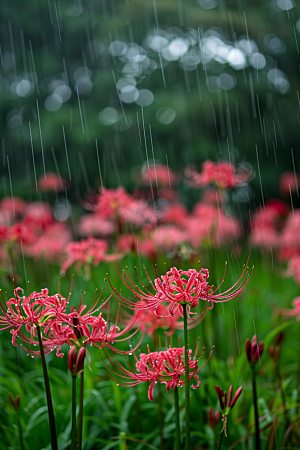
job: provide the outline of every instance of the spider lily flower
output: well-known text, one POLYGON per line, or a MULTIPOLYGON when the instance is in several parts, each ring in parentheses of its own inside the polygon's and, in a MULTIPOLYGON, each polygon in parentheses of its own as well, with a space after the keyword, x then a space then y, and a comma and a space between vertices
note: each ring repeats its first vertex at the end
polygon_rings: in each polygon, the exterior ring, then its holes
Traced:
POLYGON ((215 387, 219 401, 221 410, 222 410, 222 416, 223 426, 221 432, 222 433, 223 431, 226 437, 227 437, 226 427, 227 423, 227 418, 230 411, 233 408, 241 394, 242 390, 242 386, 239 387, 234 395, 232 400, 232 396, 233 386, 231 385, 229 389, 228 402, 227 399, 227 393, 223 391, 220 387, 216 385, 215 387))
MULTIPOLYGON (((32 292, 27 296, 23 295, 25 291, 20 287, 14 288, 14 296, 6 302, 0 289, 0 308, 3 315, 0 316, 0 325, 1 329, 6 329, 11 328, 12 342, 16 347, 16 339, 18 335, 26 342, 32 343, 36 334, 36 327, 40 326, 46 334, 56 319, 57 315, 61 314, 65 311, 70 295, 66 299, 60 293, 50 296, 47 288, 41 290, 41 292, 32 292), (30 338, 23 334, 22 327, 30 334, 30 338)), ((38 342, 33 343, 37 345, 38 342)))
MULTIPOLYGON (((174 390, 179 386, 185 386, 185 375, 186 369, 184 359, 184 347, 180 348, 170 348, 165 351, 147 353, 149 354, 141 353, 138 358, 134 355, 136 362, 136 373, 127 360, 128 369, 122 366, 120 362, 114 358, 114 362, 104 349, 105 354, 112 365, 111 369, 104 360, 109 375, 118 385, 127 386, 134 386, 144 382, 150 382, 148 393, 148 397, 150 401, 154 400, 153 394, 154 386, 157 382, 165 384, 167 390, 173 389, 174 390)), ((197 349, 192 359, 192 350, 189 350, 189 380, 194 379, 195 383, 191 386, 194 389, 198 388, 200 384, 199 376, 197 374, 206 364, 210 358, 212 351, 204 364, 200 367, 197 366, 203 354, 204 348, 199 358, 196 359, 197 349)))
POLYGON ((251 340, 247 339, 246 344, 246 354, 248 361, 253 368, 257 363, 262 355, 264 347, 264 344, 262 340, 258 345, 257 337, 258 336, 254 335, 251 342, 249 341, 251 340))
MULTIPOLYGON (((179 308, 182 312, 182 305, 187 304, 189 314, 191 308, 195 308, 198 304, 200 299, 206 302, 205 307, 199 317, 203 314, 206 307, 212 309, 215 303, 219 303, 231 300, 239 295, 249 281, 253 270, 249 274, 249 268, 245 265, 238 280, 230 288, 223 292, 218 293, 225 279, 227 263, 226 263, 224 274, 219 286, 215 288, 207 282, 209 275, 208 269, 200 268, 198 272, 196 269, 183 270, 179 270, 175 267, 171 268, 166 274, 159 277, 156 266, 154 269, 156 278, 153 283, 145 268, 144 269, 153 292, 146 287, 136 269, 137 276, 142 287, 138 286, 130 274, 128 270, 123 270, 122 274, 117 270, 125 285, 138 299, 143 300, 143 302, 138 302, 132 301, 126 298, 119 292, 113 286, 108 275, 105 281, 112 295, 122 304, 128 308, 134 310, 142 310, 151 309, 156 316, 160 317, 157 311, 158 306, 165 302, 168 303, 169 315, 174 316, 179 308)), ((249 263, 250 252, 247 261, 249 263)))

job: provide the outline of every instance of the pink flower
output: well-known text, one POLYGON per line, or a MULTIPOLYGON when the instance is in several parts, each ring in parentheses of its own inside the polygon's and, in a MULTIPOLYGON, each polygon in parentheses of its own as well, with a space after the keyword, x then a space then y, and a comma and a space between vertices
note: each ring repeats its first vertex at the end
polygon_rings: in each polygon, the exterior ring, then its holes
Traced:
MULTIPOLYGON (((146 288, 137 272, 142 288, 137 285, 128 271, 119 274, 127 288, 139 299, 145 302, 139 303, 126 299, 118 290, 113 287, 109 277, 107 278, 108 284, 108 288, 112 290, 112 295, 121 303, 129 309, 134 309, 145 310, 149 307, 157 316, 157 307, 161 304, 166 302, 169 306, 169 311, 170 315, 174 315, 178 308, 182 309, 182 304, 187 304, 189 309, 196 307, 200 300, 204 300, 206 303, 205 307, 213 308, 214 303, 218 303, 228 301, 239 295, 249 281, 252 271, 249 275, 249 268, 244 266, 241 276, 232 287, 221 293, 217 293, 224 281, 226 273, 226 265, 225 271, 220 284, 216 289, 207 282, 209 275, 209 270, 202 268, 198 271, 194 269, 185 270, 179 270, 175 267, 172 268, 159 278, 155 267, 156 278, 153 283, 145 270, 145 272, 153 292, 146 288)), ((249 261, 250 253, 247 262, 249 261)))
POLYGON ((77 271, 80 270, 81 266, 84 264, 97 266, 100 261, 111 261, 119 258, 120 255, 107 254, 108 245, 107 241, 90 237, 86 240, 83 240, 79 242, 70 242, 66 247, 67 258, 62 265, 61 269, 61 273, 65 274, 66 270, 74 263, 76 263, 75 267, 77 271))
POLYGON ((25 203, 21 198, 13 196, 13 201, 11 197, 3 197, 0 203, 0 210, 5 213, 8 213, 12 221, 13 219, 14 221, 14 212, 16 216, 18 216, 23 215, 26 209, 26 201, 25 203))
POLYGON ((172 224, 177 225, 181 227, 184 226, 186 220, 188 216, 188 212, 186 208, 183 205, 179 204, 173 204, 175 205, 170 205, 165 208, 162 213, 161 222, 169 224, 169 223, 172 224))
POLYGON ((47 174, 46 172, 46 179, 44 175, 43 175, 39 178, 38 182, 38 186, 39 190, 43 192, 46 191, 53 191, 58 192, 64 190, 64 183, 62 179, 57 174, 52 172, 48 172, 47 174))
POLYGON ((300 183, 300 179, 299 175, 295 173, 290 171, 285 171, 280 178, 279 184, 280 192, 283 197, 290 197, 290 195, 298 190, 300 183))
POLYGON ((291 276, 293 276, 297 283, 300 284, 300 255, 297 255, 293 257, 288 261, 288 268, 286 272, 286 275, 291 276))
POLYGON ((11 328, 13 346, 16 345, 16 339, 19 335, 23 341, 29 343, 33 343, 37 325, 43 328, 45 333, 51 328, 57 316, 65 311, 68 299, 63 298, 59 293, 52 296, 48 296, 48 289, 44 289, 40 292, 32 292, 26 297, 22 288, 18 287, 14 291, 15 296, 7 301, 5 301, 1 291, 2 302, 0 299, 0 307, 3 315, 0 318, 0 325, 2 329, 6 329, 11 328), (30 335, 29 339, 22 331, 23 326, 30 335))
POLYGON ((172 172, 166 165, 160 164, 151 164, 149 166, 144 164, 142 171, 142 182, 147 185, 152 184, 152 186, 156 186, 156 182, 160 186, 168 186, 174 184, 176 181, 176 176, 172 172))
POLYGON ((115 230, 115 225, 112 220, 108 219, 104 219, 98 214, 88 214, 80 217, 78 227, 78 232, 80 236, 109 236, 113 234, 115 230))
POLYGON ((212 184, 221 189, 229 189, 237 186, 242 183, 249 181, 251 177, 249 172, 246 168, 242 168, 238 173, 235 168, 231 163, 221 162, 217 162, 215 163, 207 159, 202 165, 202 172, 200 173, 190 168, 186 169, 186 174, 189 179, 191 185, 196 188, 201 188, 212 184))
POLYGON ((296 316, 297 321, 300 322, 300 297, 297 297, 292 300, 293 309, 281 309, 280 311, 283 315, 291 317, 295 317, 296 316))
MULTIPOLYGON (((128 362, 129 369, 124 368, 117 360, 113 361, 105 351, 105 353, 113 366, 112 370, 105 363, 112 378, 119 384, 123 386, 134 386, 143 382, 150 382, 148 393, 148 397, 150 401, 154 401, 153 392, 155 383, 159 382, 165 384, 167 390, 173 389, 174 390, 179 386, 184 386, 185 382, 184 377, 186 368, 184 364, 184 347, 180 348, 170 348, 165 351, 155 352, 146 354, 142 353, 139 355, 139 359, 134 355, 136 359, 136 372, 134 372, 128 362)), ((203 366, 199 368, 198 363, 202 356, 204 348, 200 356, 197 360, 196 353, 192 360, 192 351, 188 350, 189 358, 189 380, 195 379, 195 384, 191 386, 194 389, 198 388, 200 384, 199 376, 197 374, 206 364, 211 356, 212 352, 203 366)))
POLYGON ((46 229, 41 235, 37 237, 35 241, 25 247, 24 251, 26 254, 35 258, 40 258, 42 257, 50 261, 55 261, 61 255, 65 252, 65 248, 72 238, 70 230, 67 228, 66 223, 55 223, 46 228, 46 229))

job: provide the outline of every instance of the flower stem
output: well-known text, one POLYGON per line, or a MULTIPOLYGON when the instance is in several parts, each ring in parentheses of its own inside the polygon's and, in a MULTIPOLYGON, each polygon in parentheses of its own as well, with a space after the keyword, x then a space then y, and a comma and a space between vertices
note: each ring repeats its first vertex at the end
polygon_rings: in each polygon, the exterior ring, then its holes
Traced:
POLYGON ((255 445, 256 450, 260 450, 261 449, 260 442, 259 422, 258 408, 257 405, 257 398, 256 379, 255 368, 254 366, 250 369, 252 369, 252 382, 253 398, 255 417, 255 435, 256 447, 255 445))
POLYGON ((83 369, 80 375, 80 384, 79 403, 79 407, 78 426, 78 450, 82 450, 82 437, 83 417, 83 404, 84 384, 84 372, 83 369))
POLYGON ((16 418, 18 430, 19 435, 20 447, 21 450, 25 450, 23 436, 23 434, 20 420, 19 413, 20 412, 16 412, 16 418))
POLYGON ((48 410, 49 422, 50 428, 51 446, 52 450, 58 450, 56 432, 55 422, 51 395, 49 379, 48 375, 46 362, 44 352, 42 341, 41 332, 40 326, 38 324, 37 328, 37 332, 40 352, 42 364, 44 380, 45 384, 46 395, 48 410))
POLYGON ((186 424, 185 447, 186 450, 190 450, 190 403, 189 380, 189 361, 188 348, 189 344, 188 344, 187 321, 187 306, 184 302, 183 306, 184 326, 184 334, 185 356, 185 398, 186 420, 186 424))
POLYGON ((219 438, 217 446, 217 450, 221 450, 222 443, 224 432, 222 431, 219 438))
POLYGON ((77 439, 76 420, 76 376, 72 376, 72 421, 71 440, 71 450, 77 450, 77 439))
POLYGON ((162 398, 161 386, 159 382, 157 388, 158 394, 158 417, 159 427, 160 445, 160 450, 164 450, 163 431, 163 423, 162 398))
POLYGON ((175 415, 175 424, 176 428, 175 441, 175 447, 174 445, 175 450, 180 450, 181 437, 180 428, 179 408, 179 402, 178 387, 176 387, 176 389, 174 391, 174 395, 175 415))

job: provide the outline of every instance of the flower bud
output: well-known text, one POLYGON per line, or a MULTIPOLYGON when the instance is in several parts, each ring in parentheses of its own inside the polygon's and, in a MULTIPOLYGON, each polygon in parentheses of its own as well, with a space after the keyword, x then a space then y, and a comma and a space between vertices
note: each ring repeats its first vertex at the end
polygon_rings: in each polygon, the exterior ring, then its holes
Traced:
POLYGON ((212 408, 210 408, 208 412, 208 422, 211 427, 211 428, 216 429, 220 420, 220 411, 218 410, 214 412, 212 408))
POLYGON ((9 396, 9 400, 11 404, 15 411, 16 412, 20 411, 19 410, 20 404, 20 397, 21 396, 17 395, 15 401, 13 398, 11 393, 9 393, 8 396, 9 396))
POLYGON ((246 344, 245 351, 246 349, 246 356, 249 362, 252 367, 258 362, 262 355, 264 347, 263 341, 260 341, 259 345, 256 337, 258 336, 254 335, 251 342, 249 341, 251 340, 247 339, 246 344))
POLYGON ((77 376, 79 372, 83 369, 85 354, 86 352, 85 347, 81 347, 77 355, 77 349, 75 345, 70 348, 70 349, 68 353, 68 368, 72 376, 77 376))

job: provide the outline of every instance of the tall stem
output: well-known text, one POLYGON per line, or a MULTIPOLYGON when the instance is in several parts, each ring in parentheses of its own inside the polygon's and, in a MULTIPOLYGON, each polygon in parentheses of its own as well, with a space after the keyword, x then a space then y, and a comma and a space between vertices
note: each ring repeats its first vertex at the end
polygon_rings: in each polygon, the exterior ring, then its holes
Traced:
POLYGON ((179 400, 178 389, 177 387, 174 391, 174 395, 175 415, 175 424, 176 428, 175 437, 175 442, 174 449, 176 450, 180 450, 181 442, 180 424, 179 411, 179 400))
POLYGON ((20 449, 23 450, 25 450, 23 436, 23 434, 20 420, 19 413, 20 412, 16 412, 16 418, 18 429, 20 445, 20 449))
POLYGON ((83 369, 80 375, 80 384, 79 403, 79 407, 78 426, 78 450, 82 450, 82 437, 83 417, 83 404, 84 384, 84 372, 83 369))
POLYGON ((51 395, 49 379, 48 375, 46 362, 44 352, 41 335, 41 330, 39 324, 37 327, 37 332, 40 352, 42 364, 44 380, 45 384, 46 396, 47 401, 48 411, 50 430, 51 446, 52 450, 58 450, 57 441, 55 422, 51 395))
POLYGON ((162 410, 163 406, 162 401, 162 397, 161 386, 159 382, 157 388, 158 394, 158 415, 159 427, 160 445, 160 450, 164 450, 163 431, 163 412, 162 410))
POLYGON ((224 432, 221 432, 221 434, 219 438, 217 446, 217 450, 221 450, 222 443, 224 432))
POLYGON ((188 350, 189 344, 188 344, 187 321, 187 306, 184 302, 183 306, 184 324, 184 334, 185 356, 185 398, 186 420, 186 424, 185 447, 186 450, 190 450, 190 403, 189 380, 189 363, 188 350))
POLYGON ((261 449, 260 442, 259 422, 259 417, 258 413, 257 400, 256 380, 255 368, 254 366, 250 369, 252 369, 252 384, 253 398, 255 417, 255 435, 256 447, 255 445, 256 450, 260 450, 261 449))
POLYGON ((72 421, 71 440, 71 450, 77 450, 77 439, 76 420, 76 376, 72 376, 72 421))

